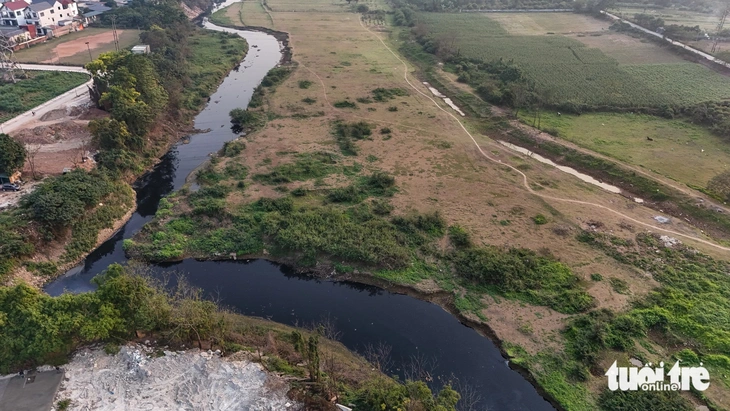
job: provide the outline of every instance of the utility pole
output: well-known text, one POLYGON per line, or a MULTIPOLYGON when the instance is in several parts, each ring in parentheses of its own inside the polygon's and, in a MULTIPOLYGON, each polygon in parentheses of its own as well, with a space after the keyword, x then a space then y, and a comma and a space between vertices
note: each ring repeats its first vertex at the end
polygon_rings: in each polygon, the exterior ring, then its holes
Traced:
POLYGON ((90 50, 89 42, 88 41, 84 43, 87 45, 87 49, 89 54, 90 60, 90 62, 93 62, 93 59, 92 54, 90 50))
POLYGON ((719 47, 720 33, 722 30, 727 18, 730 13, 730 5, 724 8, 721 13, 720 17, 720 21, 717 27, 713 44, 711 49, 711 53, 719 52, 719 47))
POLYGON ((112 14, 111 18, 113 35, 115 49, 118 53, 119 49, 119 45, 118 36, 116 28, 116 15, 112 14))

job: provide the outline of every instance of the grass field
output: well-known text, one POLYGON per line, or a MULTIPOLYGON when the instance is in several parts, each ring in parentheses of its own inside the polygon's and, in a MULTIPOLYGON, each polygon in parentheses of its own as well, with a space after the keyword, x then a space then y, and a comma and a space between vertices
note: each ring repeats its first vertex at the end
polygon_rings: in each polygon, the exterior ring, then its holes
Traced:
POLYGON ((271 18, 266 12, 260 0, 246 0, 217 11, 210 17, 211 21, 218 24, 229 25, 240 25, 273 28, 273 22, 271 18))
POLYGON ((4 84, 0 86, 0 122, 6 121, 21 113, 25 112, 39 105, 80 85, 89 80, 89 76, 82 73, 60 72, 39 72, 28 72, 30 78, 21 80, 14 84, 4 84))
POLYGON ((599 32, 603 30, 607 30, 610 25, 608 22, 593 18, 587 15, 571 13, 490 13, 489 19, 496 21, 511 35, 544 35, 549 33, 558 34, 567 34, 587 32, 599 32))
POLYGON ((575 28, 566 14, 557 14, 553 21, 547 16, 532 14, 461 14, 421 13, 418 18, 425 24, 434 38, 452 38, 462 55, 489 61, 501 59, 513 60, 548 98, 554 103, 571 102, 598 106, 607 105, 624 107, 655 106, 666 104, 691 104, 703 101, 730 98, 730 79, 700 65, 686 62, 655 45, 617 34, 605 35, 601 32, 577 35, 576 31, 600 29, 602 22, 591 24, 592 18, 576 14, 575 28), (548 30, 555 30, 561 25, 570 36, 547 34, 548 30), (515 35, 509 33, 533 33, 515 35))
POLYGON ((610 9, 611 12, 628 19, 632 19, 635 14, 646 14, 663 19, 667 25, 675 24, 693 27, 699 25, 701 29, 710 32, 715 32, 719 21, 718 13, 703 13, 670 9, 655 9, 635 7, 622 7, 620 8, 610 9))
POLYGON ((190 66, 189 71, 193 84, 182 92, 188 108, 197 109, 203 104, 208 96, 214 92, 222 78, 229 72, 232 66, 242 59, 248 49, 248 45, 245 40, 239 37, 205 30, 199 30, 188 41, 191 53, 188 61, 190 66))
MULTIPOLYGON (((266 4, 274 12, 343 12, 349 10, 349 5, 343 0, 309 0, 305 1, 297 0, 267 0, 266 4)), ((369 2, 370 6, 380 2, 369 2)), ((363 2, 363 4, 368 4, 367 2, 363 2)))
MULTIPOLYGON (((564 115, 558 116, 554 113, 545 113, 541 121, 542 128, 558 130, 560 137, 594 151, 653 171, 678 181, 701 187, 705 187, 709 179, 730 168, 730 145, 711 133, 706 129, 681 120, 671 120, 644 115, 603 113, 591 113, 578 116, 564 115)), ((526 114, 522 117, 529 125, 532 121, 532 117, 526 114)))
MULTIPOLYGON (((89 52, 85 44, 88 40, 92 56, 96 58, 99 54, 114 50, 113 38, 111 29, 99 28, 88 28, 82 31, 72 33, 14 53, 19 62, 36 63, 50 63, 59 64, 82 65, 89 62, 89 52)), ((120 49, 129 48, 139 42, 139 30, 118 30, 120 49)))

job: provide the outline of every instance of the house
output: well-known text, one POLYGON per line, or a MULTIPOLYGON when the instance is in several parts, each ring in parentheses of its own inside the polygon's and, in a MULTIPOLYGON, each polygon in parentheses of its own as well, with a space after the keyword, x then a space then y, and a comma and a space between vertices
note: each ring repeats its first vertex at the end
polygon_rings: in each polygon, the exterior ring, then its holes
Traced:
POLYGON ((98 20, 99 16, 108 11, 112 9, 101 3, 87 3, 83 6, 82 10, 86 10, 86 12, 82 13, 83 23, 87 25, 98 20))
POLYGON ((71 0, 35 0, 30 5, 30 18, 25 20, 30 24, 34 24, 37 28, 38 35, 49 35, 55 32, 68 32, 68 30, 57 30, 59 26, 73 25, 73 19, 78 16, 78 7, 75 1, 71 0))
POLYGON ((7 26, 16 26, 14 27, 25 25, 25 18, 26 10, 29 6, 24 0, 19 0, 3 3, 0 9, 0 25, 7 26))
POLYGON ((54 5, 46 1, 42 2, 32 3, 29 7, 31 11, 31 18, 26 20, 28 22, 34 24, 37 28, 38 35, 44 35, 47 33, 44 29, 55 24, 56 20, 55 15, 54 5))

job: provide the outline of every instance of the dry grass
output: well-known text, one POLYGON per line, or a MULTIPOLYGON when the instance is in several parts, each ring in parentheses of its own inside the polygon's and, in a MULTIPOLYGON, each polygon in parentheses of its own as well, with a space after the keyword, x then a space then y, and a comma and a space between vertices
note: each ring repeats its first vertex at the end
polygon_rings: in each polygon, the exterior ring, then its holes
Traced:
POLYGON ((650 41, 629 36, 624 34, 611 32, 605 32, 598 36, 584 35, 586 36, 570 36, 590 47, 598 48, 607 55, 615 59, 621 64, 650 64, 673 63, 681 63, 686 61, 671 51, 661 47, 650 41))
MULTIPOLYGON (((429 100, 411 89, 403 78, 403 66, 372 34, 361 27, 356 14, 338 12, 342 7, 333 5, 327 9, 334 12, 273 12, 274 28, 290 33, 294 60, 299 64, 291 76, 268 95, 268 109, 276 114, 277 119, 269 122, 263 130, 247 137, 245 154, 240 157, 252 174, 266 172, 277 165, 293 161, 293 153, 339 150, 330 129, 333 120, 363 121, 392 130, 392 138, 386 139, 376 131, 370 140, 357 141, 359 156, 344 158, 345 164, 361 163, 364 174, 373 169, 381 169, 395 176, 399 191, 391 200, 397 215, 411 210, 426 211, 439 210, 449 224, 460 224, 471 234, 475 243, 525 247, 552 254, 570 266, 584 281, 589 293, 597 299, 598 306, 621 310, 627 307, 631 298, 646 294, 655 284, 641 273, 617 263, 611 258, 575 240, 579 228, 586 228, 589 221, 601 221, 603 230, 627 238, 631 236, 623 221, 612 212, 594 207, 553 200, 546 201, 524 190, 519 174, 484 158, 458 124, 429 100), (342 100, 357 101, 378 87, 407 89, 410 94, 385 103, 358 103, 357 109, 335 109, 329 104, 342 100), (617 294, 608 282, 612 276, 629 283, 630 295, 617 294), (537 226, 532 219, 537 214, 548 216, 548 224, 537 226), (310 114, 324 111, 324 116, 296 119, 294 114, 310 114), (589 275, 600 272, 605 280, 592 282, 589 275), (298 87, 301 80, 313 82, 308 89, 298 87), (301 101, 306 98, 317 99, 311 106, 301 101), (567 227, 565 235, 555 231, 558 226, 567 227), (398 112, 387 111, 389 106, 398 106, 398 112), (377 160, 365 161, 371 155, 377 160)), ((555 169, 510 151, 487 136, 475 132, 476 126, 467 119, 466 124, 484 151, 502 161, 522 168, 539 193, 602 204, 644 222, 653 223, 656 212, 620 196, 608 193, 555 169)), ((481 313, 499 338, 522 346, 532 354, 546 347, 560 350, 563 345, 561 333, 566 317, 544 307, 535 307, 504 299, 495 300, 487 296, 483 300, 487 305, 481 313)), ((279 196, 272 186, 251 183, 242 194, 237 193, 228 200, 238 205, 263 196, 279 196)), ((308 181, 285 184, 290 190, 300 186, 311 188, 339 187, 349 184, 347 176, 334 174, 318 182, 308 181)), ((693 235, 701 235, 698 230, 681 222, 674 222, 670 229, 693 235)), ((424 282, 420 287, 433 291, 435 282, 424 282)), ((282 7, 286 3, 269 0, 271 8, 282 7)), ((317 5, 325 9, 326 2, 312 2, 305 6, 317 5)), ((387 37, 382 28, 373 28, 380 36, 387 37)), ((428 89, 419 86, 429 96, 428 89)))
POLYGON ((298 0, 267 0, 267 4, 272 11, 277 12, 341 12, 349 10, 348 4, 343 0, 308 0, 304 1, 298 0))
POLYGON ((592 17, 588 15, 571 13, 491 13, 484 16, 501 23, 499 24, 512 35, 544 35, 549 33, 560 34, 569 34, 577 32, 600 32, 608 29, 610 23, 592 17))

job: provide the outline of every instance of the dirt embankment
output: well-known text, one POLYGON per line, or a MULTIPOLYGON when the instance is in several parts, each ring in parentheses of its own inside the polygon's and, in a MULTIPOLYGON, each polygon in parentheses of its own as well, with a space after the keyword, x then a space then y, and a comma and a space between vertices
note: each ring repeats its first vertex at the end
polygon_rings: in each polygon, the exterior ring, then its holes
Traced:
POLYGON ((222 358, 217 352, 195 350, 183 351, 165 351, 142 345, 124 345, 116 355, 108 355, 100 348, 81 349, 64 368, 66 372, 55 402, 66 399, 72 400, 69 410, 152 410, 195 409, 218 410, 302 410, 300 405, 286 397, 290 386, 279 377, 264 371, 260 365, 243 359, 222 358))

